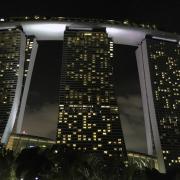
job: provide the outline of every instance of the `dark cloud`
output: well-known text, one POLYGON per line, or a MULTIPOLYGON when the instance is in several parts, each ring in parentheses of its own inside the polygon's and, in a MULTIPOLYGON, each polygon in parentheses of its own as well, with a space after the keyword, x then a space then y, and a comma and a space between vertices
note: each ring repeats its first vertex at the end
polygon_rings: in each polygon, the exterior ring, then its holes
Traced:
POLYGON ((142 108, 141 97, 138 95, 131 95, 127 97, 123 96, 119 96, 117 100, 118 100, 118 103, 120 111, 120 117, 125 140, 127 149, 141 152, 145 152, 147 151, 146 146, 146 140, 144 123, 144 119, 142 111, 143 111, 142 108))
POLYGON ((37 109, 30 109, 26 110, 25 114, 24 119, 22 130, 24 130, 29 134, 48 138, 55 139, 57 125, 58 119, 58 108, 57 104, 53 104, 45 103, 45 104, 37 109))
POLYGON ((25 114, 24 119, 23 128, 28 134, 46 137, 55 139, 57 125, 58 117, 58 95, 59 81, 61 62, 62 42, 58 41, 38 41, 39 45, 37 54, 33 71, 29 92, 27 102, 25 114))
POLYGON ((122 123, 122 127, 124 135, 126 146, 128 150, 143 152, 146 152, 146 140, 144 123, 143 110, 141 100, 141 93, 138 74, 137 64, 135 55, 135 51, 137 47, 126 46, 122 45, 115 45, 114 50, 114 74, 115 90, 119 107, 120 113, 120 118, 122 123))

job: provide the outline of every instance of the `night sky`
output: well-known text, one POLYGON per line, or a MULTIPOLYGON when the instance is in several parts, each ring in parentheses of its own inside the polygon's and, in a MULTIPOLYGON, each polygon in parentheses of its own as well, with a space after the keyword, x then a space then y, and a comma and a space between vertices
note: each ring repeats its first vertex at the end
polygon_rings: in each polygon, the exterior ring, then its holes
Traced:
POLYGON ((117 101, 119 106, 120 112, 120 117, 125 138, 126 145, 128 150, 133 150, 142 152, 146 152, 147 151, 146 146, 146 142, 144 122, 144 121, 141 96, 137 65, 135 54, 136 47, 121 45, 115 45, 114 52, 115 56, 114 57, 114 79, 115 89, 117 97, 117 101))
POLYGON ((39 45, 34 67, 33 73, 30 86, 25 113, 23 127, 22 129, 26 131, 28 134, 37 135, 54 139, 55 138, 56 130, 58 119, 58 93, 61 64, 62 52, 62 42, 58 41, 38 41, 39 45))
MULTIPOLYGON (((39 41, 39 47, 33 73, 28 97, 26 109, 23 126, 23 130, 24 130, 29 134, 52 138, 55 139, 57 122, 58 120, 58 91, 60 80, 60 74, 62 55, 62 41, 39 41)), ((120 116, 124 133, 127 149, 134 150, 142 152, 146 152, 146 145, 143 114, 140 91, 138 74, 136 61, 135 52, 136 47, 127 46, 121 45, 114 45, 114 60, 113 64, 114 68, 114 78, 115 90, 118 104, 120 108, 120 116)))
POLYGON ((2 1, 0 7, 0 16, 8 16, 43 15, 51 17, 52 16, 77 17, 82 17, 110 19, 122 20, 129 19, 130 22, 134 22, 138 24, 141 23, 145 23, 156 24, 158 28, 165 31, 176 32, 180 33, 179 16, 180 1, 176 0, 168 1, 163 0, 156 1, 158 0, 110 0, 112 1, 104 0, 91 0, 87 1, 83 0, 65 0, 43 1, 32 0, 30 1, 22 1, 2 1))

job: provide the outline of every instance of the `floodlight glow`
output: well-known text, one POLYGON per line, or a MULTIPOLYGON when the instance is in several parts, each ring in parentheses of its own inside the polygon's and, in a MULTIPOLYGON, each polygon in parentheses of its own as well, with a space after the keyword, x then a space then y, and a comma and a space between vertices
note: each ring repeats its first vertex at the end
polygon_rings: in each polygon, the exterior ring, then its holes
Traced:
POLYGON ((123 31, 123 30, 119 28, 107 27, 106 30, 108 34, 117 35, 117 34, 121 34, 123 31))
POLYGON ((92 28, 84 27, 69 27, 70 30, 88 30, 86 31, 92 30, 92 28))
MULTIPOLYGON (((37 40, 63 40, 64 36, 64 32, 66 27, 67 26, 73 29, 81 29, 88 30, 93 29, 93 23, 92 26, 88 24, 79 23, 71 21, 67 21, 62 22, 56 21, 43 21, 45 22, 39 21, 33 21, 27 22, 23 21, 25 22, 13 23, 7 23, 1 24, 0 29, 8 29, 16 27, 17 25, 21 25, 23 28, 25 34, 27 35, 31 35, 35 36, 37 40)), ((97 26, 105 28, 109 36, 113 39, 114 43, 128 45, 137 46, 140 44, 147 34, 150 34, 156 36, 164 37, 165 34, 157 30, 155 34, 154 31, 148 29, 140 28, 129 27, 121 25, 117 25, 101 24, 101 23, 97 25, 97 26)), ((166 39, 171 41, 171 35, 170 38, 167 38, 166 39)), ((178 37, 176 36, 173 38, 175 39, 178 37)), ((170 35, 166 34, 166 37, 170 35)), ((114 20, 109 20, 110 22, 114 20)), ((161 40, 165 40, 164 38, 161 40)), ((127 23, 126 20, 125 23, 127 23)), ((177 38, 180 39, 180 37, 177 38)), ((173 42, 175 42, 174 39, 173 42)))
MULTIPOLYGON (((22 25, 24 32, 28 35, 35 35, 38 41, 39 40, 63 40, 65 28, 69 25, 70 29, 80 29, 89 30, 93 28, 89 27, 82 27, 80 26, 76 27, 76 24, 70 23, 72 22, 60 23, 55 22, 50 23, 50 22, 45 23, 39 22, 35 22, 37 23, 22 23, 22 25)), ((107 34, 108 32, 109 37, 111 37, 115 43, 120 44, 132 45, 137 46, 139 42, 141 42, 147 32, 141 30, 141 31, 133 29, 116 26, 116 27, 109 26, 105 26, 106 28, 107 34)), ((104 26, 99 25, 102 27, 104 26)))
POLYGON ((63 39, 63 35, 66 27, 66 24, 54 23, 34 23, 30 24, 26 23, 27 24, 22 24, 23 28, 24 32, 25 31, 27 35, 34 35, 36 36, 38 40, 51 40, 49 39, 53 40, 54 39, 61 40, 63 39))
POLYGON ((173 42, 177 42, 177 40, 175 39, 165 38, 154 36, 151 38, 155 39, 167 41, 173 42))
POLYGON ((65 30, 65 26, 67 25, 63 24, 49 24, 45 23, 47 24, 32 24, 28 25, 28 24, 23 26, 23 28, 27 30, 28 27, 29 31, 33 31, 40 32, 45 33, 43 32, 54 33, 59 33, 65 30))
POLYGON ((2 26, 1 25, 0 30, 2 30, 6 29, 7 31, 7 29, 10 30, 16 27, 17 26, 2 26))
POLYGON ((134 29, 123 28, 119 27, 107 27, 106 30, 109 36, 112 37, 113 41, 118 44, 132 45, 137 46, 139 42, 141 42, 144 38, 146 34, 146 32, 144 31, 138 31, 134 29))

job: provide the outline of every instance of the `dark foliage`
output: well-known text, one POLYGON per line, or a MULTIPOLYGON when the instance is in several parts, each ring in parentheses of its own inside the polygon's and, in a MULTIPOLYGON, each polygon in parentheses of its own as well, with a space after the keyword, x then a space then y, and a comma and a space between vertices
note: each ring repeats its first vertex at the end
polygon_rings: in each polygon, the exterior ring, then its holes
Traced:
POLYGON ((180 167, 177 166, 170 168, 166 174, 162 174, 155 169, 151 169, 139 170, 136 165, 132 164, 128 167, 123 169, 120 162, 117 157, 111 158, 106 157, 101 154, 95 153, 90 153, 78 151, 75 151, 66 147, 54 145, 51 149, 42 149, 38 147, 33 148, 25 149, 15 158, 13 152, 5 149, 4 147, 0 148, 0 180, 13 180, 22 178, 25 180, 33 180, 37 177, 41 180, 180 180, 180 167))
POLYGON ((20 153, 16 160, 16 175, 18 178, 22 177, 26 180, 30 180, 36 177, 43 177, 43 179, 48 179, 53 165, 52 164, 49 160, 47 156, 47 152, 46 151, 42 151, 40 148, 36 147, 35 148, 25 149, 20 153))

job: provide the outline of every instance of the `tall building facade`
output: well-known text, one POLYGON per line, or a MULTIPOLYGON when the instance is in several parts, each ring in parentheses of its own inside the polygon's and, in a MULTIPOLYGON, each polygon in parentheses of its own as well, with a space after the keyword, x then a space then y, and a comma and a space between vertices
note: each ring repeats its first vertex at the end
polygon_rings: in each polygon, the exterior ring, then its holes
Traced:
POLYGON ((176 40, 171 39, 161 38, 150 36, 146 36, 146 40, 143 40, 137 51, 137 59, 139 62, 139 70, 140 70, 143 99, 144 108, 146 112, 145 111, 146 129, 147 137, 149 145, 149 152, 155 151, 157 155, 160 169, 163 172, 170 167, 177 164, 180 164, 180 47, 176 40))
POLYGON ((27 39, 25 34, 22 30, 21 28, 17 27, 13 28, 7 29, 2 29, 0 32, 0 137, 1 143, 7 143, 8 138, 12 131, 16 120, 18 116, 19 108, 21 101, 22 94, 24 90, 24 86, 26 79, 24 78, 26 75, 27 69, 25 61, 25 57, 27 56, 26 49, 28 45, 27 43, 28 39, 27 39))
POLYGON ((117 153, 122 160, 126 160, 127 155, 121 127, 121 124, 119 116, 119 112, 115 96, 113 78, 113 69, 112 65, 113 57, 113 42, 104 29, 91 29, 87 28, 83 29, 74 29, 68 26, 64 34, 63 51, 63 59, 61 73, 59 103, 59 117, 57 133, 57 143, 66 145, 73 149, 88 152, 98 152, 110 157, 117 153))

